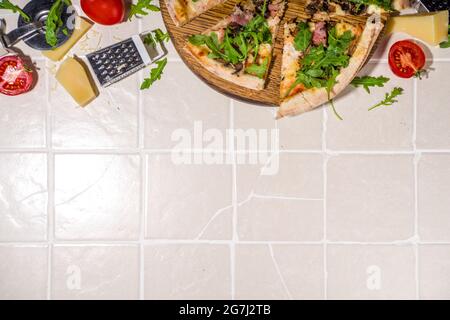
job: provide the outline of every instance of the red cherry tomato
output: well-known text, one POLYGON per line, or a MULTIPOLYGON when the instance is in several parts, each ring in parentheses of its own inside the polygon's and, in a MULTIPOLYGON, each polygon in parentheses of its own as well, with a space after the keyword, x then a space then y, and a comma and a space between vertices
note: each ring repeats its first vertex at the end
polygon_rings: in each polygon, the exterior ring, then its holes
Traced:
POLYGON ((30 90, 32 86, 33 82, 33 76, 32 71, 27 68, 24 64, 21 58, 11 55, 0 58, 0 93, 12 96, 21 94, 26 92, 30 90))
POLYGON ((400 77, 405 78, 410 78, 414 76, 419 76, 425 64, 425 54, 423 50, 420 46, 413 42, 408 40, 402 40, 394 43, 390 49, 389 54, 389 63, 390 67, 394 74, 400 77))
POLYGON ((120 23, 124 20, 125 10, 125 5, 123 0, 81 0, 81 5, 82 9, 87 16, 95 22, 100 24, 107 25, 112 25, 120 23))

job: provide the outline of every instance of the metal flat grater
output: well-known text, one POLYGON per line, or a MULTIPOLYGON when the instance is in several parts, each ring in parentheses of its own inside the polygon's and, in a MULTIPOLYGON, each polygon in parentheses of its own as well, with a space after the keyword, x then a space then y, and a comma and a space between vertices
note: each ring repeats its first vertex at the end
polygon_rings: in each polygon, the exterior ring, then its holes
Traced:
POLYGON ((128 39, 86 55, 88 65, 101 87, 106 87, 123 79, 165 56, 166 50, 158 41, 154 41, 154 46, 144 44, 142 39, 147 36, 152 36, 151 32, 133 36, 128 39))

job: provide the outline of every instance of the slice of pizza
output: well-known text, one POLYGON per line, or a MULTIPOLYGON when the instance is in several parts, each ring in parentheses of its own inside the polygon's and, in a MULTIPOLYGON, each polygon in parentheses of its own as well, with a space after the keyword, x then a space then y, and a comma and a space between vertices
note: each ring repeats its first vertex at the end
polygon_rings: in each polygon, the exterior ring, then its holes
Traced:
POLYGON ((306 5, 306 12, 312 15, 355 15, 361 15, 377 13, 380 14, 389 12, 402 10, 410 7, 410 0, 307 0, 306 5))
POLYGON ((284 44, 283 51, 280 90, 281 103, 277 117, 296 115, 313 109, 331 100, 348 86, 367 59, 375 42, 383 28, 383 24, 378 16, 374 15, 368 19, 366 24, 353 24, 342 21, 338 22, 315 20, 296 20, 286 23, 284 31, 284 44))
POLYGON ((187 23, 196 17, 212 8, 217 5, 222 3, 227 0, 166 0, 167 9, 172 19, 177 26, 181 26, 187 23))
POLYGON ((279 24, 285 9, 285 0, 245 0, 236 5, 232 14, 221 21, 213 27, 201 34, 190 36, 184 49, 191 54, 204 68, 221 78, 247 88, 261 91, 264 87, 265 82, 272 59, 272 52, 279 24))

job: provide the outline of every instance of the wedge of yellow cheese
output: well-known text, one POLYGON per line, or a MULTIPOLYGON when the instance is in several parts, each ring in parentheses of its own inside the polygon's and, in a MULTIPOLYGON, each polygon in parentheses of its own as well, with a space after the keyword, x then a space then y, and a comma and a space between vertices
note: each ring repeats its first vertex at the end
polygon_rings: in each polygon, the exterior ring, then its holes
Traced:
POLYGON ((75 28, 70 38, 61 46, 53 50, 43 51, 42 52, 43 55, 51 60, 56 61, 60 61, 67 53, 81 38, 92 26, 93 24, 92 22, 82 17, 77 16, 75 22, 75 28))
POLYGON ((78 59, 69 57, 61 64, 56 74, 56 80, 60 83, 79 105, 83 107, 87 105, 98 96, 98 91, 90 75, 86 66, 78 59))
POLYGON ((386 33, 387 34, 394 32, 403 32, 424 41, 433 46, 435 46, 448 39, 449 11, 439 11, 441 12, 430 13, 411 15, 397 16, 390 18, 387 26, 386 33))

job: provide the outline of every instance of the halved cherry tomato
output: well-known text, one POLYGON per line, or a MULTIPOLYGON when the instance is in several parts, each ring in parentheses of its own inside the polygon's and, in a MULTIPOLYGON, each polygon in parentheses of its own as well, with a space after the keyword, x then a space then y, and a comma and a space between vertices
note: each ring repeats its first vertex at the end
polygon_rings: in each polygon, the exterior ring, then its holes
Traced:
POLYGON ((81 4, 82 9, 87 16, 95 22, 100 24, 107 25, 112 25, 117 24, 123 21, 124 19, 126 9, 125 5, 124 0, 81 0, 80 4, 81 4))
POLYGON ((413 42, 409 40, 402 40, 394 43, 390 49, 389 54, 389 63, 390 67, 394 74, 400 77, 405 78, 410 78, 414 76, 419 76, 425 64, 425 54, 423 50, 420 46, 413 42))
POLYGON ((31 70, 25 66, 21 58, 13 55, 11 55, 0 58, 0 93, 12 96, 21 94, 27 92, 31 89, 33 82, 33 75, 31 70))

